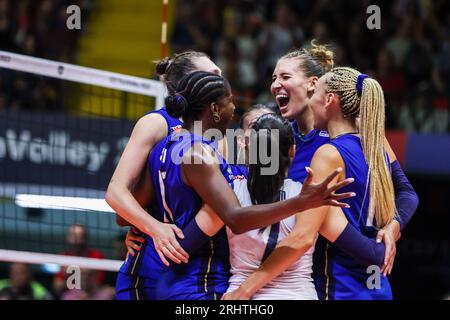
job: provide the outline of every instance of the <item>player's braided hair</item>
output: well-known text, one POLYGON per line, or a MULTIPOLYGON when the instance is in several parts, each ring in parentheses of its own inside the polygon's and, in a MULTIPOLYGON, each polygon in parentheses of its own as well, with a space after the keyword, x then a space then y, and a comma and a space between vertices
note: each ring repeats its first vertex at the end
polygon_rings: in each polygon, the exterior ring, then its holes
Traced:
POLYGON ((169 95, 165 100, 167 112, 172 116, 177 118, 182 117, 185 121, 192 120, 198 120, 205 107, 218 100, 231 94, 231 89, 227 80, 221 76, 209 72, 201 71, 195 71, 184 76, 179 82, 176 88, 176 93, 169 95))
POLYGON ((338 67, 332 69, 327 80, 327 92, 335 93, 339 96, 341 109, 344 116, 349 116, 355 118, 360 116, 360 129, 362 146, 366 161, 369 167, 370 181, 370 201, 375 207, 376 226, 381 228, 388 224, 392 220, 396 213, 394 189, 392 181, 384 153, 385 119, 385 103, 383 91, 379 83, 375 80, 367 77, 354 69, 346 67, 338 67))

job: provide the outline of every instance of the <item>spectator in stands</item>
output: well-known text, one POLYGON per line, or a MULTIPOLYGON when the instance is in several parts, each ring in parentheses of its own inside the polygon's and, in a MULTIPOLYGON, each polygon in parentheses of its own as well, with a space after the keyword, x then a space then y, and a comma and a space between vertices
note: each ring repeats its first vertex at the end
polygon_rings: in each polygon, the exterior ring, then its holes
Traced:
POLYGON ((174 51, 179 52, 190 50, 201 51, 210 54, 211 52, 211 45, 209 37, 209 31, 202 21, 197 15, 200 11, 195 11, 197 7, 194 3, 190 3, 186 1, 180 1, 177 6, 176 10, 176 19, 173 33, 172 34, 171 41, 174 51))
POLYGON ((96 280, 98 277, 98 271, 94 270, 84 269, 80 269, 80 288, 68 289, 61 295, 61 300, 113 300, 115 295, 115 291, 113 287, 108 286, 99 284, 96 280))
POLYGON ((295 24, 295 20, 291 9, 287 3, 283 1, 281 1, 276 4, 274 21, 265 25, 260 34, 258 40, 258 51, 257 58, 259 69, 258 71, 260 75, 271 74, 280 56, 293 49, 293 48, 301 45, 303 38, 303 30, 295 24))
POLYGON ((396 67, 394 63, 394 58, 391 52, 384 48, 379 51, 377 58, 377 66, 375 78, 376 77, 382 87, 385 94, 385 98, 390 102, 390 107, 398 108, 400 105, 406 89, 406 78, 403 72, 396 67))
POLYGON ((49 300, 54 299, 45 287, 39 283, 33 280, 32 274, 29 265, 22 263, 11 263, 9 271, 9 279, 0 280, 0 300, 49 300))
POLYGON ((396 67, 403 67, 405 59, 412 45, 409 33, 410 31, 410 26, 411 20, 406 18, 400 20, 394 36, 387 41, 387 48, 393 57, 394 61, 396 67))
POLYGON ((0 50, 14 50, 14 41, 12 36, 11 27, 11 20, 9 14, 9 4, 8 0, 0 0, 0 50))
POLYGON ((429 87, 424 86, 419 88, 418 91, 408 99, 408 101, 401 107, 399 115, 399 127, 404 130, 424 133, 428 133, 432 132, 435 125, 435 120, 434 111, 430 97, 431 95, 431 91, 429 87))
MULTIPOLYGON (((197 50, 206 52, 214 61, 223 62, 226 75, 237 80, 231 80, 236 90, 236 101, 245 101, 242 107, 256 103, 271 101, 268 89, 275 62, 283 54, 313 38, 334 44, 337 64, 354 66, 377 78, 385 90, 389 128, 399 128, 399 113, 411 113, 404 106, 420 103, 406 101, 406 97, 416 95, 417 86, 433 86, 430 111, 437 120, 430 120, 434 125, 428 127, 427 132, 448 132, 448 110, 450 91, 450 1, 383 1, 378 4, 381 8, 381 30, 371 30, 366 27, 368 1, 299 1, 285 0, 281 1, 265 0, 226 1, 180 0, 177 4, 173 32, 170 38, 173 51, 197 50)), ((87 18, 95 8, 93 0, 0 0, 0 49, 67 62, 76 62, 78 38, 87 30, 87 18), (66 7, 72 4, 80 5, 83 15, 83 27, 81 32, 66 30, 65 21, 67 16, 66 7)), ((2 71, 0 75, 0 91, 3 91, 7 110, 51 111, 64 109, 64 100, 60 98, 62 90, 54 83, 29 79, 16 73, 9 75, 2 71)), ((402 128, 413 130, 418 126, 403 123, 402 128)))
MULTIPOLYGON (((88 243, 88 234, 85 226, 81 224, 74 224, 69 227, 66 240, 68 248, 67 250, 61 253, 61 254, 69 256, 75 256, 92 258, 103 259, 104 257, 103 253, 97 250, 90 247, 88 243)), ((55 293, 59 296, 63 291, 66 287, 66 268, 62 268, 60 272, 55 275, 53 283, 53 289, 55 293)), ((96 284, 104 284, 104 272, 98 272, 96 275, 96 284)))

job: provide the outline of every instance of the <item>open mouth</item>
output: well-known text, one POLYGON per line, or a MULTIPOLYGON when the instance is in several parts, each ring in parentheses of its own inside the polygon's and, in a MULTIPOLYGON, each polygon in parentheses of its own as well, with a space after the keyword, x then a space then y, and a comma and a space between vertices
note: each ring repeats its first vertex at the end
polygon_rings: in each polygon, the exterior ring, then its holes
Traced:
POLYGON ((290 100, 290 97, 286 95, 278 95, 277 94, 276 99, 280 108, 283 108, 287 106, 290 100))

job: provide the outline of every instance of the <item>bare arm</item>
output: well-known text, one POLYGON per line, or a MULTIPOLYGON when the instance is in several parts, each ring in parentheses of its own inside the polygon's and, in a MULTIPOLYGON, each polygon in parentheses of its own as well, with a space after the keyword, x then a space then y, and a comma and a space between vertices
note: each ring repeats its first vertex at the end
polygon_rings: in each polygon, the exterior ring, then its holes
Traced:
MULTIPOLYGON (((113 175, 107 190, 105 198, 107 202, 116 213, 124 220, 138 228, 140 230, 150 235, 156 221, 154 218, 147 214, 138 201, 133 195, 132 192, 139 181, 145 169, 148 156, 156 143, 162 140, 167 134, 167 126, 163 117, 157 114, 150 114, 142 118, 137 122, 113 175)), ((148 190, 149 195, 153 190, 148 190)))
POLYGON ((153 188, 146 167, 148 156, 155 145, 167 136, 167 125, 164 118, 158 114, 150 114, 141 118, 136 124, 134 128, 129 141, 121 157, 108 187, 105 198, 106 201, 121 219, 116 219, 119 224, 126 225, 127 222, 151 237, 155 243, 155 247, 162 261, 168 266, 168 262, 164 257, 165 255, 177 263, 183 261, 187 261, 188 256, 176 241, 175 233, 182 238, 183 234, 176 226, 162 223, 154 218, 144 210, 143 206, 148 203, 153 195, 153 188))
MULTIPOLYGON (((152 191, 151 180, 149 170, 144 170, 137 184, 131 192, 133 196, 139 204, 141 208, 146 209, 152 200, 154 195, 152 191)), ((128 226, 132 226, 130 223, 120 216, 121 215, 116 214, 116 222, 120 227, 128 226)))
MULTIPOLYGON (((309 250, 314 243, 321 226, 327 215, 331 206, 323 206, 296 214, 296 223, 294 229, 284 240, 280 242, 272 253, 257 270, 234 292, 224 296, 225 299, 248 299, 256 292, 265 285, 271 281, 301 257, 305 252, 309 250)), ((335 148, 329 145, 324 145, 317 150, 311 162, 311 167, 315 173, 315 182, 320 181, 336 168, 334 167, 343 165, 339 160, 340 157, 335 148)), ((334 183, 337 178, 331 182, 334 183)))
POLYGON ((308 178, 299 196, 291 199, 271 204, 260 205, 241 208, 236 196, 229 186, 222 174, 218 166, 211 157, 215 157, 207 151, 203 152, 193 152, 192 157, 191 164, 182 164, 182 176, 186 184, 192 186, 200 196, 232 231, 237 234, 250 230, 267 226, 272 224, 300 211, 302 211, 328 204, 340 206, 346 206, 346 204, 336 202, 338 200, 352 196, 350 193, 335 196, 334 191, 343 186, 352 182, 352 180, 345 180, 328 188, 329 183, 339 174, 340 170, 332 170, 332 174, 327 177, 324 181, 318 184, 312 182, 312 176, 308 178))
MULTIPOLYGON (((235 291, 224 296, 225 299, 250 299, 257 291, 284 271, 302 256, 313 244, 315 240, 315 236, 318 232, 328 240, 334 244, 348 226, 348 221, 341 209, 336 207, 324 206, 310 211, 297 214, 296 219, 296 224, 293 231, 281 242, 265 262, 235 291)), ((326 175, 333 167, 338 166, 346 167, 334 146, 325 145, 318 150, 314 156, 311 165, 320 176, 326 175)), ((357 253, 357 257, 364 261, 371 261, 370 264, 376 264, 375 261, 379 262, 383 257, 384 250, 374 250, 364 253, 360 244, 358 251, 354 248, 358 247, 353 245, 347 253, 353 256, 357 253)), ((363 240, 371 245, 368 248, 384 249, 384 246, 378 247, 373 239, 370 240, 366 237, 358 233, 359 238, 354 241, 363 240)), ((341 175, 338 179, 342 180, 345 176, 341 175)))

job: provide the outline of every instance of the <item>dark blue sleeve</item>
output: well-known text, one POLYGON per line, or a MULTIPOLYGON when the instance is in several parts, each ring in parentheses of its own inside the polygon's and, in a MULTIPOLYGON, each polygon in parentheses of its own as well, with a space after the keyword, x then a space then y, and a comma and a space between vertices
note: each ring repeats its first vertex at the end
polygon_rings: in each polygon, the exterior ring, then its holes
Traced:
POLYGON ((404 173, 400 166, 399 162, 396 159, 391 165, 392 173, 392 177, 395 193, 395 201, 398 214, 395 219, 399 222, 402 231, 406 226, 414 214, 418 206, 419 200, 417 195, 411 184, 404 173))
POLYGON ((211 238, 203 232, 198 225, 195 218, 190 221, 186 227, 182 230, 184 235, 184 239, 177 239, 182 248, 190 255, 194 253, 211 238))
POLYGON ((376 243, 375 239, 371 239, 367 237, 362 234, 357 230, 349 223, 334 243, 337 247, 349 255, 356 259, 361 263, 365 265, 375 265, 380 266, 384 263, 385 251, 385 247, 384 243, 376 243))

